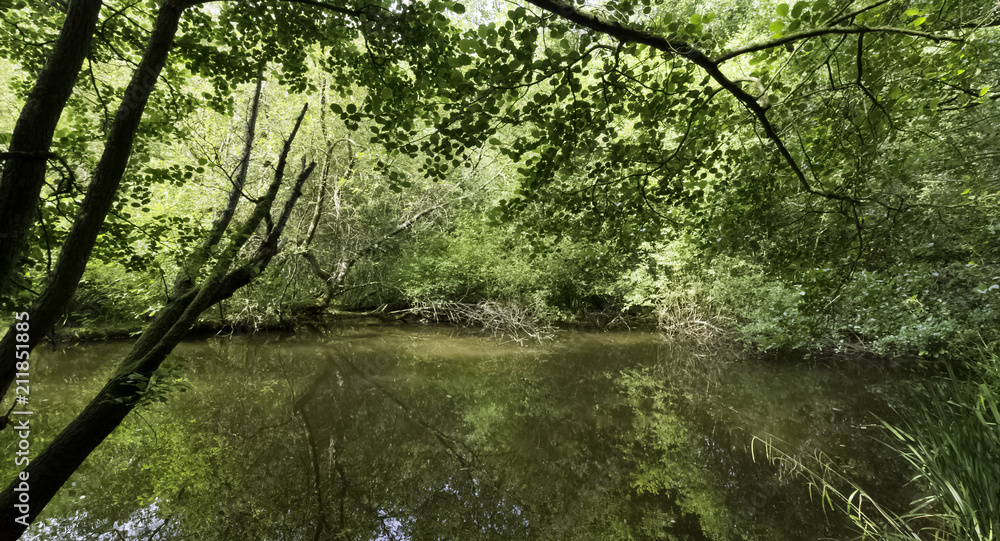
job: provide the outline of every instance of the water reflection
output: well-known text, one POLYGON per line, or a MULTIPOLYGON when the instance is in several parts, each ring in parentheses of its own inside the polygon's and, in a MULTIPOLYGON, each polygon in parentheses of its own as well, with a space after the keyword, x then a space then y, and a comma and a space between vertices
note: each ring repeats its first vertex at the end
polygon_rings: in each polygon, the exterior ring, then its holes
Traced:
MULTIPOLYGON (((889 415, 885 396, 898 394, 893 383, 878 374, 864 377, 839 370, 792 363, 747 363, 706 356, 648 334, 566 334, 557 343, 525 349, 443 329, 344 331, 317 337, 249 337, 184 343, 170 361, 186 375, 186 392, 141 408, 85 464, 31 532, 37 539, 308 539, 395 540, 450 539, 789 539, 850 538, 849 525, 835 514, 825 515, 803 482, 767 462, 759 441, 771 441, 792 454, 827 453, 875 494, 900 498, 907 473, 873 437, 874 413, 889 415)), ((40 394, 48 398, 41 439, 69 420, 104 378, 125 345, 101 344, 38 356, 40 394)))

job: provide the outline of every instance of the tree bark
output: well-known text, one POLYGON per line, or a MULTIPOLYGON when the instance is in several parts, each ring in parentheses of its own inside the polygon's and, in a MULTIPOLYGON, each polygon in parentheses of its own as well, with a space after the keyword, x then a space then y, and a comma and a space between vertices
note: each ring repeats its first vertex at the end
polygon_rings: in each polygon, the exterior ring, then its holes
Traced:
POLYGON ((0 296, 9 290, 13 273, 16 269, 27 243, 34 221, 39 196, 44 182, 46 165, 55 129, 89 50, 103 0, 72 0, 64 24, 50 56, 28 97, 13 131, 10 144, 0 180, 0 296))
POLYGON ((41 454, 34 459, 0 495, 0 541, 12 541, 18 538, 51 500, 70 476, 105 438, 112 433, 139 402, 153 374, 206 309, 230 296, 263 272, 279 248, 280 237, 301 194, 302 186, 315 167, 315 163, 305 167, 298 177, 280 215, 255 252, 246 262, 234 270, 230 269, 248 240, 270 213, 283 180, 285 164, 291 143, 306 111, 305 107, 283 149, 274 179, 263 197, 259 199, 253 211, 230 240, 203 283, 187 288, 182 294, 175 296, 148 327, 120 364, 115 374, 78 417, 65 428, 41 454))
MULTIPOLYGON (((41 295, 29 311, 31 330, 27 344, 29 352, 52 327, 72 297, 83 274, 100 230, 113 203, 132 151, 132 146, 145 106, 168 56, 184 7, 180 2, 168 0, 161 6, 150 40, 119 107, 102 156, 96 167, 93 178, 60 253, 54 271, 41 295)), ((0 398, 4 397, 15 377, 15 334, 12 327, 0 343, 0 398)), ((37 191, 30 204, 24 203, 31 208, 36 207, 38 195, 37 191)))

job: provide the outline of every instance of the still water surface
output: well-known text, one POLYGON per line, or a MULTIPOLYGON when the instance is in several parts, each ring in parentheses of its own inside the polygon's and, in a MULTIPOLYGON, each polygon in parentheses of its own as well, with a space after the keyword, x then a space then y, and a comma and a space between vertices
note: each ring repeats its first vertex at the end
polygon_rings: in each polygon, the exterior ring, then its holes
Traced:
MULTIPOLYGON (((183 343, 170 359, 172 386, 154 389, 149 404, 135 414, 87 461, 30 532, 38 539, 342 540, 588 539, 783 540, 850 539, 856 534, 837 512, 824 512, 817 492, 806 481, 769 461, 766 442, 803 461, 822 452, 844 473, 891 506, 913 497, 904 484, 909 474, 883 443, 878 418, 896 420, 907 383, 891 371, 776 360, 735 360, 724 354, 673 343, 655 334, 563 333, 552 343, 523 347, 448 329, 407 327, 333 331, 319 335, 219 338, 183 343)), ((95 393, 129 345, 103 343, 37 353, 32 395, 38 404, 34 445, 39 450, 95 393)))

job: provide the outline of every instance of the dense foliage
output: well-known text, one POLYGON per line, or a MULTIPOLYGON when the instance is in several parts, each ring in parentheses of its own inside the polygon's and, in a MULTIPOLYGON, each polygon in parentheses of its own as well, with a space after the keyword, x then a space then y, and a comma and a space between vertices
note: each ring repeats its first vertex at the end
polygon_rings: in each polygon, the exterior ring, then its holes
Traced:
MULTIPOLYGON (((541 10, 431 2, 394 10, 372 5, 346 7, 220 3, 191 7, 182 21, 162 86, 151 97, 119 195, 93 253, 96 257, 69 313, 71 322, 126 322, 153 314, 168 293, 163 286, 219 205, 211 190, 224 189, 238 160, 245 87, 261 72, 268 81, 259 147, 274 142, 302 98, 320 101, 323 110, 305 121, 310 155, 322 162, 323 178, 307 187, 313 208, 302 207, 292 246, 264 280, 221 310, 223 319, 272 324, 324 291, 323 302, 351 309, 490 299, 530 306, 548 318, 571 322, 600 321, 596 312, 656 317, 669 328, 688 327, 684 314, 762 347, 855 344, 883 353, 945 354, 992 339, 999 288, 995 130, 995 13, 975 5, 827 4, 725 5, 729 18, 716 17, 721 6, 610 4, 590 15, 599 23, 636 29, 636 36, 584 31, 541 10), (669 55, 645 38, 662 36, 705 54, 708 64, 681 48, 669 55)), ((142 47, 144 17, 149 25, 157 11, 150 5, 104 21, 52 146, 74 171, 86 171, 91 148, 107 131, 110 101, 142 47)), ((5 298, 12 309, 40 288, 86 184, 54 166, 19 282, 5 298)), ((41 61, 31 39, 42 42, 58 28, 60 9, 11 4, 4 15, 13 32, 4 37, 6 83, 23 93, 41 61)))
POLYGON ((37 323, 30 346, 86 326, 120 326, 130 332, 156 328, 192 284, 210 284, 233 265, 246 271, 239 286, 198 303, 200 318, 258 329, 330 308, 395 313, 456 302, 526 312, 542 323, 654 325, 668 332, 736 339, 751 348, 849 349, 932 359, 959 359, 1000 340, 1000 149, 997 137, 1000 15, 995 5, 956 0, 664 3, 645 0, 582 3, 542 0, 510 5, 432 0, 414 2, 277 0, 247 2, 0 1, 0 156, 5 166, 0 198, 0 304, 6 314, 28 312, 37 323), (298 189, 285 185, 287 226, 270 207, 279 189, 270 181, 301 156, 301 172, 314 172, 294 210, 298 189), (250 224, 244 235, 232 233, 228 251, 215 248, 239 201, 236 218, 250 224), (64 98, 41 91, 61 72, 64 98), (33 132, 24 127, 28 117, 49 119, 33 132), (75 68, 53 69, 62 56, 75 58, 75 68), (295 121, 304 101, 313 107, 300 126, 295 121), (59 44, 75 30, 80 36, 64 51, 59 44), (293 159, 284 141, 298 131, 293 159))

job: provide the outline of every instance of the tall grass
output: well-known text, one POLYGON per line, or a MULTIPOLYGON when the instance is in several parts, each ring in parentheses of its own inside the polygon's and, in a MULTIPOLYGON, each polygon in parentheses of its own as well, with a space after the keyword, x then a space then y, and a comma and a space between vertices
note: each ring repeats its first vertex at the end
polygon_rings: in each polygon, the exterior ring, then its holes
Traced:
POLYGON ((985 541, 1000 539, 1000 414, 997 395, 986 383, 972 384, 958 382, 953 375, 950 380, 933 389, 927 402, 922 405, 915 421, 905 428, 886 425, 898 445, 901 454, 917 472, 915 480, 929 495, 915 501, 909 513, 899 518, 906 521, 927 523, 921 529, 925 538, 985 541))
POLYGON ((818 468, 781 452, 765 441, 768 457, 809 480, 822 496, 823 504, 848 514, 858 527, 862 539, 887 540, 1000 541, 1000 403, 993 374, 1000 365, 1000 356, 986 353, 981 374, 988 383, 962 382, 954 375, 929 387, 924 402, 913 411, 910 422, 898 426, 883 422, 892 438, 890 443, 916 472, 912 482, 924 496, 912 501, 908 509, 900 513, 891 511, 874 500, 859 486, 838 472, 826 457, 817 456, 818 468))

